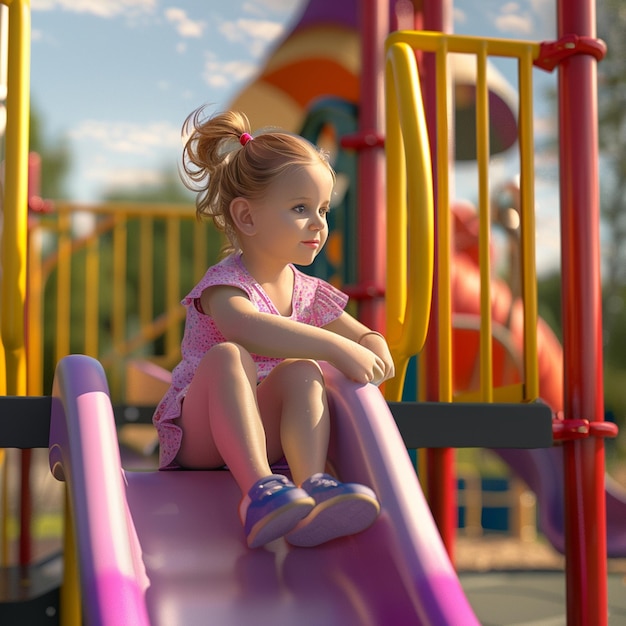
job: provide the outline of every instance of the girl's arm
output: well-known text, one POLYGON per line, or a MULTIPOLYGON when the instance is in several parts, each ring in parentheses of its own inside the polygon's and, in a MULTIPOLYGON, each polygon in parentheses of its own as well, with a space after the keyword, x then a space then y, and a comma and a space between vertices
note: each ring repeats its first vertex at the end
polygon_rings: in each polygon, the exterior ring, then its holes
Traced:
POLYGON ((380 358, 384 362, 383 379, 375 382, 379 384, 395 375, 395 368, 391 354, 386 340, 381 334, 371 330, 346 312, 343 312, 341 316, 326 326, 324 328, 356 342, 360 345, 366 347, 380 358))
POLYGON ((206 289, 201 296, 202 309, 212 316, 218 328, 227 340, 237 343, 253 353, 266 356, 285 358, 305 358, 328 361, 345 374, 350 379, 360 383, 379 382, 384 379, 387 368, 385 361, 369 348, 358 344, 347 336, 271 314, 259 312, 239 288, 227 286, 219 286, 206 289))

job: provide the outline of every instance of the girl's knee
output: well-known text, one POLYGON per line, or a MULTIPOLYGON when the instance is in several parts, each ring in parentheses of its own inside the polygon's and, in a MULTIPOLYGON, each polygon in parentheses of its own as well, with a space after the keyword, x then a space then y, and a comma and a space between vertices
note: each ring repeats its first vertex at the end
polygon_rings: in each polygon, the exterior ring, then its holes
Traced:
POLYGON ((284 363, 283 368, 283 374, 287 383, 296 385, 302 383, 309 384, 313 382, 318 382, 323 388, 324 384, 324 379, 322 371, 319 365, 316 361, 308 359, 294 359, 284 363))
POLYGON ((241 369, 247 372, 250 370, 256 371, 256 366, 249 352, 242 346, 234 342, 229 341, 212 346, 202 359, 200 366, 205 367, 213 371, 231 371, 241 369))
POLYGON ((203 360, 217 360, 221 361, 230 360, 240 361, 246 359, 251 359, 250 353, 240 345, 234 342, 227 341, 215 345, 210 348, 203 358, 203 360))

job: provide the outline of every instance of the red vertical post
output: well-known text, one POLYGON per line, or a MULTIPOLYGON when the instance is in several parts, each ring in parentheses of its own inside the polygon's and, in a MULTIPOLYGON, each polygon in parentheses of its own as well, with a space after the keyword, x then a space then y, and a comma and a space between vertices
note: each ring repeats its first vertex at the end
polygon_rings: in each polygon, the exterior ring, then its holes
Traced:
POLYGON ((360 4, 361 44, 362 63, 360 85, 359 134, 363 141, 359 151, 358 164, 358 187, 359 191, 357 232, 358 240, 358 279, 361 295, 359 310, 359 319, 370 328, 384 330, 384 291, 386 267, 386 223, 384 173, 384 147, 381 139, 384 133, 383 87, 384 75, 384 42, 389 30, 389 0, 362 0, 360 4))
MULTIPOLYGON (((596 59, 588 54, 574 54, 561 62, 559 69, 560 190, 562 253, 562 294, 564 357, 564 419, 585 419, 591 422, 604 421, 599 230, 599 205, 596 59)), ((605 469, 604 443, 600 436, 564 442, 567 625, 606 626, 608 619, 606 540, 605 469)), ((595 38, 595 0, 558 0, 558 37, 572 34, 595 38)))
MULTIPOLYGON (((455 468, 455 450, 448 448, 427 450, 427 493, 430 507, 450 559, 454 562, 456 532, 458 524, 456 479, 455 468)), ((439 300, 436 289, 433 294, 429 332, 426 347, 427 387, 426 388, 427 400, 439 401, 439 361, 437 351, 439 300)), ((434 55, 425 55, 423 59, 425 113, 429 132, 431 151, 436 154, 436 127, 437 111, 435 62, 434 55)), ((422 3, 422 13, 423 29, 441 32, 451 32, 451 0, 427 0, 422 3)), ((438 238, 435 230, 435 277, 438 272, 440 254, 450 253, 438 249, 437 244, 438 238)), ((449 207, 439 207, 436 185, 434 203, 435 211, 449 210, 449 207)), ((433 179, 437 181, 437 160, 433 158, 433 179)), ((434 227, 437 229, 437 219, 434 227)))

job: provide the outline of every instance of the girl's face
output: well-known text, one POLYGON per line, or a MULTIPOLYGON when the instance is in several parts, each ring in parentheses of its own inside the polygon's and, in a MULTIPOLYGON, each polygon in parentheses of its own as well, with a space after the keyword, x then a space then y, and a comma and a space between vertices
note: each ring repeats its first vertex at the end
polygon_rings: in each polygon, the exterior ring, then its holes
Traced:
POLYGON ((263 198, 251 202, 251 207, 257 228, 251 244, 282 263, 293 263, 301 265, 310 265, 324 245, 328 236, 327 214, 329 210, 333 184, 333 178, 327 166, 320 162, 304 166, 295 166, 281 174, 269 187, 263 198))

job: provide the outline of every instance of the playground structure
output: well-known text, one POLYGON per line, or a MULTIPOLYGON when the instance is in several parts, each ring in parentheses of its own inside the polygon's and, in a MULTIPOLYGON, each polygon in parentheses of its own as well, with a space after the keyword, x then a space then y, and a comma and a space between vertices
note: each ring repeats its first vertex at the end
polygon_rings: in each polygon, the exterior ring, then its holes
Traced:
MULTIPOLYGON (((421 371, 426 373, 423 400, 446 407, 454 400, 485 403, 515 417, 506 423, 513 430, 534 406, 527 403, 539 397, 534 258, 531 65, 560 66, 561 76, 562 195, 564 308, 582 313, 564 319, 564 359, 566 370, 562 419, 554 424, 554 439, 562 442, 566 499, 564 550, 567 558, 568 624, 606 624, 606 553, 603 437, 616 434, 603 420, 599 306, 597 148, 594 127, 594 64, 602 55, 602 45, 594 39, 592 3, 579 1, 559 11, 559 40, 553 44, 483 40, 430 33, 394 33, 388 40, 387 61, 382 53, 382 38, 388 33, 386 2, 363 2, 363 83, 387 66, 388 126, 383 130, 375 84, 363 84, 359 133, 349 142, 359 150, 360 195, 372 202, 361 210, 376 212, 376 219, 362 218, 358 239, 363 248, 372 251, 359 265, 361 312, 371 325, 382 329, 384 322, 400 371, 411 356, 421 352, 421 371), (505 387, 495 386, 489 255, 489 143, 486 59, 491 54, 520 58, 520 128, 523 273, 523 361, 519 380, 505 387), (477 146, 479 158, 479 273, 481 277, 479 390, 470 397, 455 398, 451 363, 452 341, 451 266, 442 251, 450 249, 450 220, 448 190, 447 115, 441 115, 450 105, 447 90, 446 57, 449 51, 477 54, 477 146), (388 243, 381 239, 382 141, 386 140, 388 207, 404 208, 408 196, 410 208, 387 213, 388 243), (572 99, 573 81, 580 81, 587 88, 572 99), (423 88, 419 82, 415 50, 422 66, 423 88), (388 250, 386 281, 382 268, 388 250)), ((114 457, 115 440, 107 402, 108 386, 96 364, 72 357, 59 363, 54 398, 64 407, 52 413, 51 462, 55 475, 68 481, 79 548, 83 601, 95 615, 105 615, 107 599, 100 569, 106 550, 86 516, 93 514, 120 526, 128 543, 123 564, 106 564, 124 573, 117 588, 128 589, 127 604, 108 608, 120 611, 134 610, 147 621, 145 594, 166 593, 166 585, 138 547, 135 534, 147 529, 146 503, 136 498, 143 478, 127 475, 128 487, 119 489, 121 467, 114 462, 86 463, 86 450, 73 437, 97 427, 102 448, 90 449, 94 458, 114 457), (92 513, 90 493, 112 493, 111 506, 92 513), (82 492, 76 477, 84 474, 97 482, 82 492), (86 423, 90 410, 102 417, 101 424, 86 423)), ((361 432, 339 437, 334 453, 339 472, 375 485, 390 516, 390 528, 379 525, 368 535, 369 544, 355 542, 362 568, 367 570, 368 550, 394 546, 385 570, 392 578, 403 571, 397 616, 412 615, 422 623, 474 623, 415 482, 402 491, 398 485, 411 473, 405 465, 392 463, 401 447, 388 414, 374 389, 354 390, 335 380, 336 398, 348 398, 345 408, 337 400, 338 422, 347 425, 361 418, 377 436, 360 441, 361 432), (425 559, 423 545, 435 545, 433 560, 425 559), (442 615, 452 603, 456 612, 442 615)), ((5 352, 7 396, 41 396, 29 388, 24 346, 23 311, 26 276, 25 174, 28 89, 27 74, 10 76, 6 152, 16 157, 7 163, 3 251, 2 342, 5 352)), ((426 452, 430 505, 449 556, 454 557, 455 504, 447 486, 453 467, 453 440, 426 452)), ((406 444, 422 447, 429 437, 416 426, 418 405, 400 401, 402 377, 386 390, 406 444)), ((296 556, 294 569, 324 567, 338 577, 354 576, 364 597, 374 582, 346 571, 340 548, 330 549, 319 556, 296 556)), ((28 3, 12 2, 9 8, 14 58, 28 58, 28 3)), ((418 25, 425 30, 445 32, 445 7, 426 3, 418 25)), ((367 609, 381 624, 392 609, 383 596, 373 594, 367 609)), ((222 475, 204 486, 217 497, 234 498, 222 475)), ((348 624, 353 608, 338 603, 334 618, 348 624)), ((479 431, 481 422, 469 405, 457 403, 479 431)), ((261 556, 247 562, 255 572, 264 568, 261 556)), ((211 542, 216 540, 225 521, 219 518, 211 542)), ((484 433, 482 446, 500 447, 487 439, 494 433, 484 433)), ((64 606, 76 609, 76 589, 64 606)), ((157 474, 142 486, 167 479, 157 474)), ((115 613, 107 623, 119 623, 121 613, 115 613)), ((320 578, 320 593, 330 593, 320 578)), ((237 542, 228 535, 230 549, 237 542)), ((115 541, 111 553, 121 548, 115 541)))

